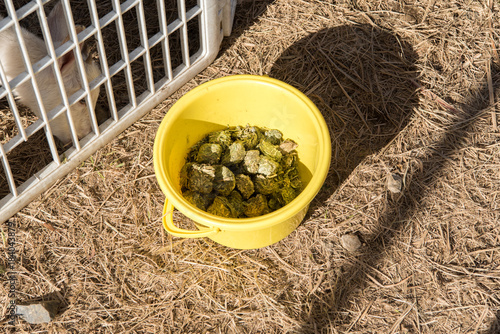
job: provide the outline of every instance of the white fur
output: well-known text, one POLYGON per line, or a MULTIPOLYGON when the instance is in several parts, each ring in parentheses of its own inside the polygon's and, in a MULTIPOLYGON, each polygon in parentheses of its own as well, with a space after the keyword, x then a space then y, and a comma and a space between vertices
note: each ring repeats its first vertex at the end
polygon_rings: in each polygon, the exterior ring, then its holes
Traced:
MULTIPOLYGON (((14 29, 12 28, 0 33, 0 61, 9 81, 13 79, 26 70, 22 58, 21 50, 14 29)), ((35 76, 46 113, 62 103, 61 95, 57 83, 53 67, 49 66, 35 76)), ((63 14, 61 3, 58 3, 47 17, 52 39, 56 49, 67 39, 69 34, 67 28, 66 20, 63 14)), ((67 96, 69 97, 82 88, 81 79, 75 60, 62 64, 63 55, 56 63, 60 68, 67 96)), ((70 107, 70 111, 78 138, 82 138, 91 131, 91 122, 86 104, 77 102, 70 107)), ((22 29, 22 34, 32 65, 48 54, 44 41, 25 29, 22 29)), ((41 119, 41 114, 30 80, 15 88, 14 92, 21 103, 29 108, 41 119)), ((50 121, 50 126, 54 135, 64 144, 71 142, 71 134, 67 116, 63 114, 50 121)), ((84 62, 87 79, 89 83, 101 74, 97 65, 90 59, 84 62)), ((91 91, 91 100, 95 107, 99 94, 99 87, 91 91)))

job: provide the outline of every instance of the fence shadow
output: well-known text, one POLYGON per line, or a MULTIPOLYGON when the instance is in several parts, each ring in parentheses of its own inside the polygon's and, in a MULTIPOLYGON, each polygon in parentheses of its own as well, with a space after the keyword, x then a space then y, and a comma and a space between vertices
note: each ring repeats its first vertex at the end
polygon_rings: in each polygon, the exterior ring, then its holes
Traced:
MULTIPOLYGON (((418 101, 415 91, 418 74, 415 68, 416 55, 411 46, 397 35, 365 25, 353 25, 327 29, 310 35, 294 44, 283 53, 269 75, 280 79, 300 89, 314 101, 322 112, 329 126, 332 138, 332 163, 330 173, 324 186, 312 207, 322 205, 366 155, 376 152, 391 141, 398 132, 404 128, 418 101)), ((339 276, 331 288, 325 288, 322 294, 311 296, 301 317, 305 320, 298 333, 322 333, 341 320, 340 312, 348 306, 353 294, 367 286, 366 274, 377 276, 372 271, 383 258, 384 250, 394 244, 394 238, 401 229, 404 221, 409 220, 419 209, 418 204, 426 195, 425 189, 431 185, 456 151, 461 149, 475 119, 487 106, 488 97, 487 84, 475 99, 458 111, 456 125, 450 126, 440 141, 435 143, 435 152, 422 161, 422 167, 407 177, 411 181, 403 191, 401 199, 393 202, 389 199, 385 209, 380 215, 377 231, 364 237, 368 248, 362 254, 357 256, 354 264, 347 264, 338 269, 339 276)), ((495 88, 500 84, 499 74, 497 70, 493 74, 495 88)), ((498 318, 488 334, 498 333, 498 318)), ((331 282, 322 283, 330 286, 331 282)))

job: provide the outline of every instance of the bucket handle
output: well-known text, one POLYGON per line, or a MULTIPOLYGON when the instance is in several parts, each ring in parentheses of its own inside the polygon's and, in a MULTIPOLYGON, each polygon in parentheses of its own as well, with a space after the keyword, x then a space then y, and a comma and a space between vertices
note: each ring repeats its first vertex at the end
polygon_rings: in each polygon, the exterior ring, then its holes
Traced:
POLYGON ((170 234, 177 237, 188 238, 196 238, 207 237, 214 234, 219 233, 220 229, 216 227, 211 227, 206 229, 194 231, 190 230, 181 229, 174 225, 173 218, 173 213, 174 207, 170 202, 166 198, 163 211, 163 219, 162 217, 164 229, 170 234))

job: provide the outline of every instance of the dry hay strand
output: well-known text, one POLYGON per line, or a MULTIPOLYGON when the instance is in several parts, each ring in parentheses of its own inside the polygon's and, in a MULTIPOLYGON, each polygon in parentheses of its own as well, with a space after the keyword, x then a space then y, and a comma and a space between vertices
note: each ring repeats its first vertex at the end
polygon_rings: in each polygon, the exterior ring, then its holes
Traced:
MULTIPOLYGON (((492 130, 489 86, 493 87, 493 100, 500 98, 500 77, 489 35, 498 37, 499 23, 490 19, 499 13, 482 3, 456 2, 341 1, 334 4, 318 1, 243 1, 238 7, 234 34, 226 41, 216 62, 13 218, 18 225, 19 295, 22 302, 57 292, 64 308, 52 324, 32 326, 19 322, 18 332, 177 333, 497 333, 500 310, 499 269, 500 253, 498 196, 500 192, 498 134, 492 130), (265 74, 280 78, 304 91, 319 106, 332 133, 333 164, 322 192, 312 203, 307 217, 295 232, 277 244, 257 250, 233 250, 206 239, 188 240, 171 237, 163 231, 160 218, 164 197, 153 178, 152 143, 162 117, 179 97, 199 84, 216 77, 238 73, 265 74), (363 244, 356 252, 347 252, 340 244, 340 236, 349 233, 358 235, 363 244), (404 180, 401 194, 386 191, 386 174, 399 173, 404 180), (485 63, 491 58, 491 80, 487 79, 485 63)), ((179 225, 189 227, 192 223, 178 211, 174 216, 179 225)))

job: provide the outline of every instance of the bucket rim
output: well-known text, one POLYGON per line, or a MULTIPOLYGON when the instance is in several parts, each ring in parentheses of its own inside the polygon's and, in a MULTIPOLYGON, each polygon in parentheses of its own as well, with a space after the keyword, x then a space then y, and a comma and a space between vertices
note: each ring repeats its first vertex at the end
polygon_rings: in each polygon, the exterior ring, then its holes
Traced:
POLYGON ((239 231, 246 231, 262 229, 281 223, 294 217, 303 209, 308 206, 320 190, 325 181, 330 167, 331 155, 331 141, 329 131, 323 116, 315 104, 303 93, 294 87, 280 80, 265 76, 244 74, 242 75, 232 75, 214 79, 204 83, 194 88, 177 100, 164 117, 159 127, 154 141, 153 162, 156 177, 162 191, 176 209, 191 219, 198 225, 209 227, 217 227, 222 230, 239 231), (184 110, 184 106, 192 101, 200 93, 217 85, 226 84, 233 81, 248 81, 254 83, 272 85, 290 93, 300 100, 307 108, 314 120, 316 130, 322 146, 317 167, 308 184, 294 200, 282 208, 261 216, 248 218, 226 218, 213 215, 194 206, 178 194, 174 186, 168 182, 167 173, 161 162, 162 151, 161 145, 168 133, 167 129, 171 124, 171 120, 175 119, 184 110))

